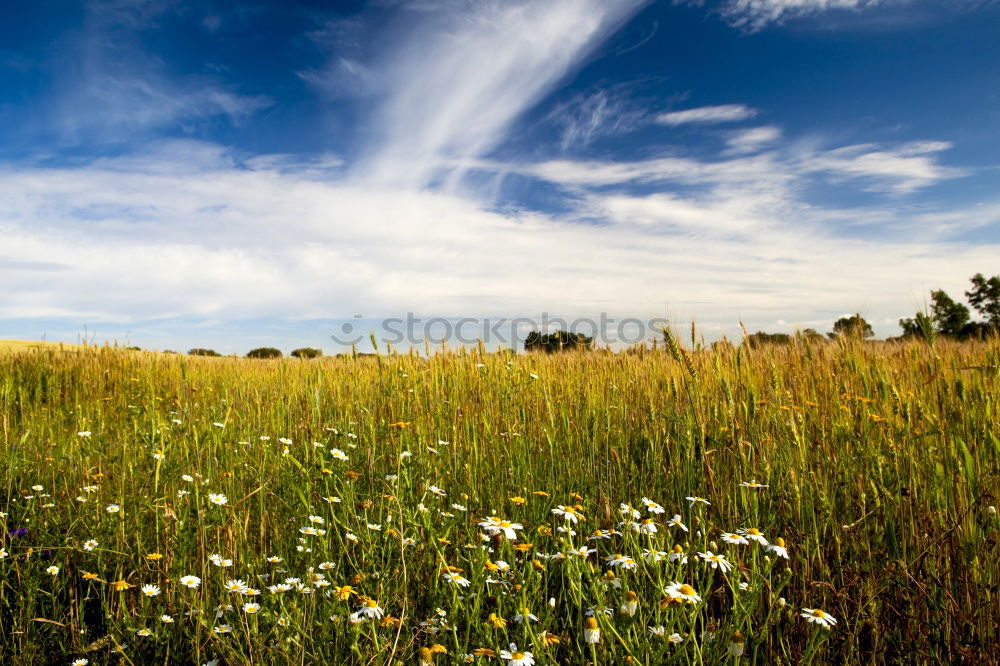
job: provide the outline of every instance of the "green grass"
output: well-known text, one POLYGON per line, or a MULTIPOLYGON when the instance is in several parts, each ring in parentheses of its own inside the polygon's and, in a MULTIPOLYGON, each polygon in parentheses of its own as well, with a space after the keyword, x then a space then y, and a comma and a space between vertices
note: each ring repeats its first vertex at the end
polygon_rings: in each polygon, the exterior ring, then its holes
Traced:
MULTIPOLYGON (((922 344, 838 344, 670 353, 530 355, 455 354, 304 361, 209 359, 105 350, 0 354, 0 562, 0 663, 65 663, 85 657, 92 663, 416 663, 458 664, 472 650, 530 650, 538 664, 790 663, 986 663, 998 658, 1000 607, 997 498, 1000 475, 1000 344, 939 342, 934 350, 922 344), (788 561, 757 544, 727 545, 720 534, 753 527, 788 546, 788 561), (484 534, 478 524, 491 515, 521 523, 516 541, 484 534), (699 603, 663 603, 671 582, 689 583, 703 599, 699 603), (838 619, 831 631, 804 621, 801 608, 821 609, 838 619), (580 506, 576 537, 557 530, 573 525, 550 511, 559 505, 580 506), (709 568, 697 552, 724 553, 737 567, 727 574, 709 568), (585 643, 586 610, 598 607, 599 643, 585 643), (391 619, 352 622, 369 598, 391 619), (646 561, 644 551, 671 552, 677 545, 690 562, 646 561), (312 593, 268 591, 288 577, 298 578, 312 593), (652 523, 626 523, 619 504, 630 504, 652 523), (262 591, 255 597, 225 590, 230 578, 262 591), (459 568, 468 588, 446 581, 447 566, 459 568), (607 564, 616 553, 632 558, 633 569, 607 564), (663 515, 646 510, 644 496, 664 506, 663 515), (202 578, 196 590, 180 584, 187 574, 202 578), (632 594, 637 602, 634 616, 620 610, 632 594), (139 588, 157 584, 162 594, 147 598, 139 588), (691 532, 667 525, 676 513, 691 532), (596 530, 612 530, 610 538, 586 540, 596 530), (585 545, 596 553, 558 556, 585 545), (526 607, 538 621, 515 622, 526 607), (739 486, 750 479, 769 486, 758 490, 739 486), (690 504, 687 496, 705 496, 712 504, 690 504), (213 493, 226 495, 225 506, 209 502, 213 493), (729 655, 742 640, 743 657, 729 655), (213 565, 213 553, 232 565, 213 565)), ((507 663, 484 655, 476 663, 507 663)))

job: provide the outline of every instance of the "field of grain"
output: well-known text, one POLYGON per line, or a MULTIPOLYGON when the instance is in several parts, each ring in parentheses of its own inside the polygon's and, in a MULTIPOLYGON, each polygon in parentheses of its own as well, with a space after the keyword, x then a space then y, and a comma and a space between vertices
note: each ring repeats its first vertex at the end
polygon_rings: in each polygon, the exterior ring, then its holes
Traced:
POLYGON ((198 358, 114 351, 0 353, 0 663, 443 664, 996 663, 1000 658, 1000 525, 994 508, 1000 498, 1000 343, 865 343, 844 342, 633 353, 484 354, 266 361, 198 358))

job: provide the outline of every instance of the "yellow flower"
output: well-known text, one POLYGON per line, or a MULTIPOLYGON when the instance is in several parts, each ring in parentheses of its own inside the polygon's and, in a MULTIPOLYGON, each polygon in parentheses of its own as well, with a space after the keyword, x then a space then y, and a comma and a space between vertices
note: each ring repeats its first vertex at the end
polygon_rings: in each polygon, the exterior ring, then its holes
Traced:
POLYGON ((560 643, 561 639, 556 635, 549 632, 544 632, 539 635, 540 641, 547 645, 554 645, 560 643))
POLYGON ((149 553, 145 556, 147 560, 154 561, 155 561, 159 560, 163 558, 163 555, 159 553, 149 553))
POLYGON ((510 498, 511 502, 518 506, 525 504, 527 500, 523 497, 519 496, 515 496, 510 498))
POLYGON ((527 543, 523 543, 519 544, 512 545, 512 548, 517 551, 522 553, 526 553, 533 548, 533 544, 527 543))
POLYGON ((500 629, 504 628, 508 622, 503 618, 498 616, 494 613, 490 613, 487 622, 495 628, 500 629))
POLYGON ((550 494, 544 491, 535 491, 531 494, 538 496, 543 497, 550 497, 550 494))
POLYGON ((84 571, 83 572, 83 578, 86 580, 94 580, 98 581, 100 580, 97 574, 84 571))
POLYGON ((354 591, 352 587, 348 585, 341 586, 343 587, 334 586, 334 590, 336 591, 338 598, 342 601, 348 601, 351 595, 354 591))
POLYGON ((446 655, 448 652, 447 648, 440 644, 435 644, 431 646, 430 651, 433 654, 441 653, 446 655))
POLYGON ((483 657, 494 658, 497 656, 496 652, 491 649, 487 648, 477 648, 472 651, 473 656, 478 657, 483 657))
POLYGON ((123 591, 128 589, 133 586, 123 580, 118 580, 109 584, 117 591, 123 591))

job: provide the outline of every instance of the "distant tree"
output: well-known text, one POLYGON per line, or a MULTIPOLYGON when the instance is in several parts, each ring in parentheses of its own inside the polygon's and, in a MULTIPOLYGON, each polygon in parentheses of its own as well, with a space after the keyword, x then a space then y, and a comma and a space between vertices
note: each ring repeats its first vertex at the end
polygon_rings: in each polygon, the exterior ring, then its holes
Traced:
POLYGON ((129 351, 141 351, 141 347, 137 346, 127 346, 125 349, 129 351))
POLYGON ((825 337, 813 328, 806 328, 806 329, 797 333, 797 336, 802 340, 806 342, 815 342, 823 340, 825 337))
POLYGON ((195 348, 188 351, 188 355, 199 356, 205 356, 216 357, 221 356, 215 350, 209 349, 199 348, 195 348))
POLYGON ((965 294, 973 308, 984 318, 991 327, 1000 329, 1000 275, 986 279, 980 272, 971 278, 972 288, 965 294))
POLYGON ((931 294, 931 316, 937 332, 942 335, 954 337, 965 337, 968 333, 967 329, 970 322, 970 313, 968 308, 963 304, 956 302, 943 290, 933 290, 931 294))
POLYGON ((746 337, 746 342, 753 347, 758 347, 766 345, 779 345, 790 344, 792 340, 792 335, 781 333, 768 333, 759 331, 746 337))
POLYGON ((853 316, 840 318, 834 323, 833 330, 829 335, 830 338, 847 337, 868 338, 873 337, 874 333, 870 325, 859 313, 855 313, 853 316))
POLYGON ((177 352, 173 350, 169 349, 166 349, 161 352, 161 353, 166 354, 176 354, 177 352))
POLYGON ((292 351, 290 355, 295 358, 304 359, 312 359, 322 357, 322 350, 315 348, 299 348, 292 351))
POLYGON ((525 351, 543 351, 549 353, 572 350, 589 349, 592 343, 592 338, 579 333, 572 333, 560 330, 553 333, 542 334, 536 331, 530 332, 526 337, 524 344, 525 351))
POLYGON ((267 347, 263 347, 254 349, 248 352, 246 356, 247 358, 262 359, 267 359, 280 358, 282 355, 281 351, 275 348, 267 347))

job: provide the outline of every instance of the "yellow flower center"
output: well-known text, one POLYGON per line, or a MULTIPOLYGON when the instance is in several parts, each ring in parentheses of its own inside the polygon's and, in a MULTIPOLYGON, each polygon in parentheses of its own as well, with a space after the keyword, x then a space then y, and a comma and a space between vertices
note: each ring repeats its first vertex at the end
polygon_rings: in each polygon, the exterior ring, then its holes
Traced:
POLYGON ((826 616, 825 612, 819 609, 816 609, 812 611, 812 615, 815 617, 820 618, 825 618, 826 616))
POLYGON ((520 660, 524 658, 524 653, 522 652, 514 652, 512 655, 512 659, 515 660, 520 660))
POLYGON ((689 585, 685 584, 681 586, 678 590, 680 594, 686 596, 692 596, 695 592, 694 588, 689 585))

